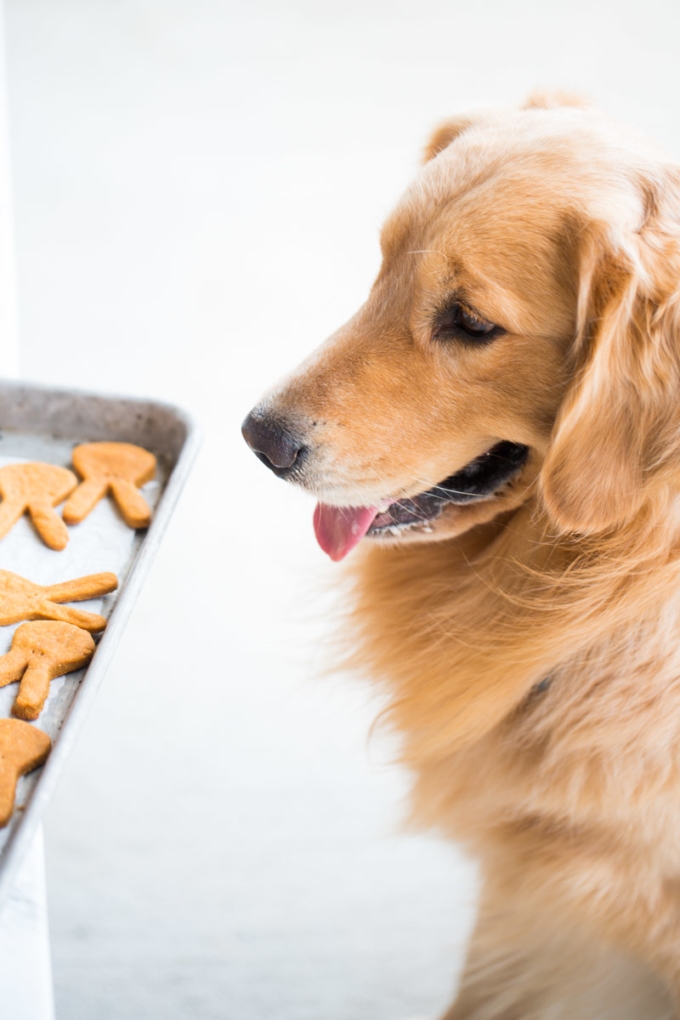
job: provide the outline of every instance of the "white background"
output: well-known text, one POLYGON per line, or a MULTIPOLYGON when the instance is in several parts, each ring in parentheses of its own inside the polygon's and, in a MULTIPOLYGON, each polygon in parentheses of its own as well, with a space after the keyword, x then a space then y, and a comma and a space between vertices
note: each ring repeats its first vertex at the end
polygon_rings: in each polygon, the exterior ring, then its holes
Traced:
POLYGON ((161 397, 193 410, 205 431, 204 451, 92 717, 53 803, 47 823, 48 873, 58 1020, 396 1020, 435 1016, 450 996, 472 912, 475 872, 453 848, 397 832, 407 777, 387 763, 388 749, 366 736, 376 707, 364 685, 320 676, 332 621, 323 592, 335 574, 312 540, 311 502, 275 479, 246 451, 238 423, 261 392, 356 310, 378 267, 378 224, 417 168, 418 153, 436 120, 473 106, 516 103, 537 85, 575 88, 680 153, 680 9, 675 2, 477 3, 277 0, 6 0, 7 34, 23 375, 42 382, 161 397))

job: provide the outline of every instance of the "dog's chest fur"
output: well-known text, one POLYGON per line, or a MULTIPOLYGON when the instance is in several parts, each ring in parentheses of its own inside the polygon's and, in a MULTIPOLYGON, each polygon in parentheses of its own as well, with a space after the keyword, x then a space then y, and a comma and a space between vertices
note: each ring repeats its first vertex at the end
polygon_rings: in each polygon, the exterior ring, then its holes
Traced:
POLYGON ((482 850, 494 833, 525 832, 533 827, 567 842, 575 838, 615 844, 625 841, 628 852, 645 854, 664 874, 680 873, 680 594, 655 614, 630 625, 553 671, 547 684, 534 687, 513 714, 476 743, 436 762, 424 762, 416 768, 419 775, 414 801, 416 817, 482 850))
POLYGON ((413 801, 415 819, 469 843, 477 854, 498 835, 537 827, 567 841, 576 837, 627 845, 629 852, 648 852, 663 871, 680 872, 680 571, 672 555, 609 600, 598 637, 578 641, 579 601, 560 634, 561 615, 530 612, 516 599, 514 622, 501 637, 479 617, 491 588, 477 564, 470 566, 466 579, 463 562, 446 562, 441 551, 428 560, 416 551, 403 555, 395 571, 386 556, 367 558, 359 575, 357 614, 362 663, 375 675, 385 677, 393 706, 388 716, 404 736, 405 758, 417 775, 413 801), (509 711, 475 739, 458 742, 457 719, 475 699, 477 716, 497 711, 493 699, 514 669, 515 699, 509 711), (527 678, 546 647, 548 668, 521 684, 525 653, 527 678), (414 584, 415 564, 429 568, 428 588, 414 584), (460 594, 446 580, 460 576, 460 594), (470 637, 460 625, 460 619, 470 620, 470 637))

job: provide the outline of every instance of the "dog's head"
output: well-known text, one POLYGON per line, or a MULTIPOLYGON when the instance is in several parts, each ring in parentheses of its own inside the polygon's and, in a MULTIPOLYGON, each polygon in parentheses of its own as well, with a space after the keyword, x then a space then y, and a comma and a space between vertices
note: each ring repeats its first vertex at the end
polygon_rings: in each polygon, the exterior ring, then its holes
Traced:
POLYGON ((365 305, 301 367, 252 411, 243 425, 248 444, 276 474, 298 484, 319 498, 314 522, 320 545, 337 560, 365 536, 386 541, 430 541, 457 534, 537 496, 557 528, 589 533, 615 528, 637 513, 649 494, 675 484, 680 458, 680 357, 677 328, 680 269, 680 171, 666 157, 585 107, 538 100, 519 110, 487 113, 443 124, 428 145, 425 165, 385 225, 382 235, 383 264, 365 305))

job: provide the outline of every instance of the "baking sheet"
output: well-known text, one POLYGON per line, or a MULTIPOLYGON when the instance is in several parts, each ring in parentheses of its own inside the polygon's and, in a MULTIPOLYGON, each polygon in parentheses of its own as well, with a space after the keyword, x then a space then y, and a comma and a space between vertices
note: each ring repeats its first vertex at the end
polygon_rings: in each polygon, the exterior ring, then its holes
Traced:
MULTIPOLYGON (((49 698, 35 725, 50 735, 54 747, 44 766, 19 779, 14 816, 0 833, 0 907, 73 742, 115 649, 196 451, 199 442, 194 425, 182 412, 164 405, 83 394, 68 394, 0 383, 0 465, 37 460, 72 468, 71 450, 81 442, 103 439, 143 444, 159 458, 155 479, 141 489, 154 512, 151 527, 146 532, 127 528, 110 496, 102 500, 81 524, 69 527, 69 543, 63 551, 50 550, 41 540, 25 515, 0 543, 0 569, 9 570, 44 586, 107 570, 118 575, 118 591, 98 599, 70 604, 103 615, 109 622, 105 631, 94 637, 98 647, 88 667, 51 681, 49 698), (3 428, 3 389, 16 399, 4 402, 5 419, 19 425, 31 423, 37 430, 29 432, 3 428), (49 425, 50 433, 36 431, 49 425), (55 402, 61 414, 51 412, 55 402)), ((0 689, 0 717, 9 717, 19 684, 15 683, 0 689)), ((9 650, 17 624, 0 628, 0 656, 9 650)))

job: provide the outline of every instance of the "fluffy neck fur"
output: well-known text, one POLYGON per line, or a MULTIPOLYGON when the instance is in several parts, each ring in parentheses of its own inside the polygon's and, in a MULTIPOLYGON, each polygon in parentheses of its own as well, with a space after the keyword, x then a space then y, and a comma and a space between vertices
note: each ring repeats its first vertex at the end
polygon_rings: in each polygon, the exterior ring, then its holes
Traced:
MULTIPOLYGON (((627 525, 601 537, 565 538, 552 533, 546 517, 530 502, 506 520, 475 529, 458 538, 430 545, 396 547, 366 546, 355 570, 353 642, 360 638, 354 663, 387 686, 390 701, 386 717, 403 736, 403 760, 416 766, 444 759, 458 749, 475 743, 505 720, 505 724, 540 680, 578 665, 592 675, 600 661, 611 671, 626 672, 641 653, 648 661, 661 654, 657 624, 662 617, 674 635, 680 628, 680 522, 674 498, 658 492, 627 525)), ((639 699, 645 699, 644 675, 636 689, 639 699)))

